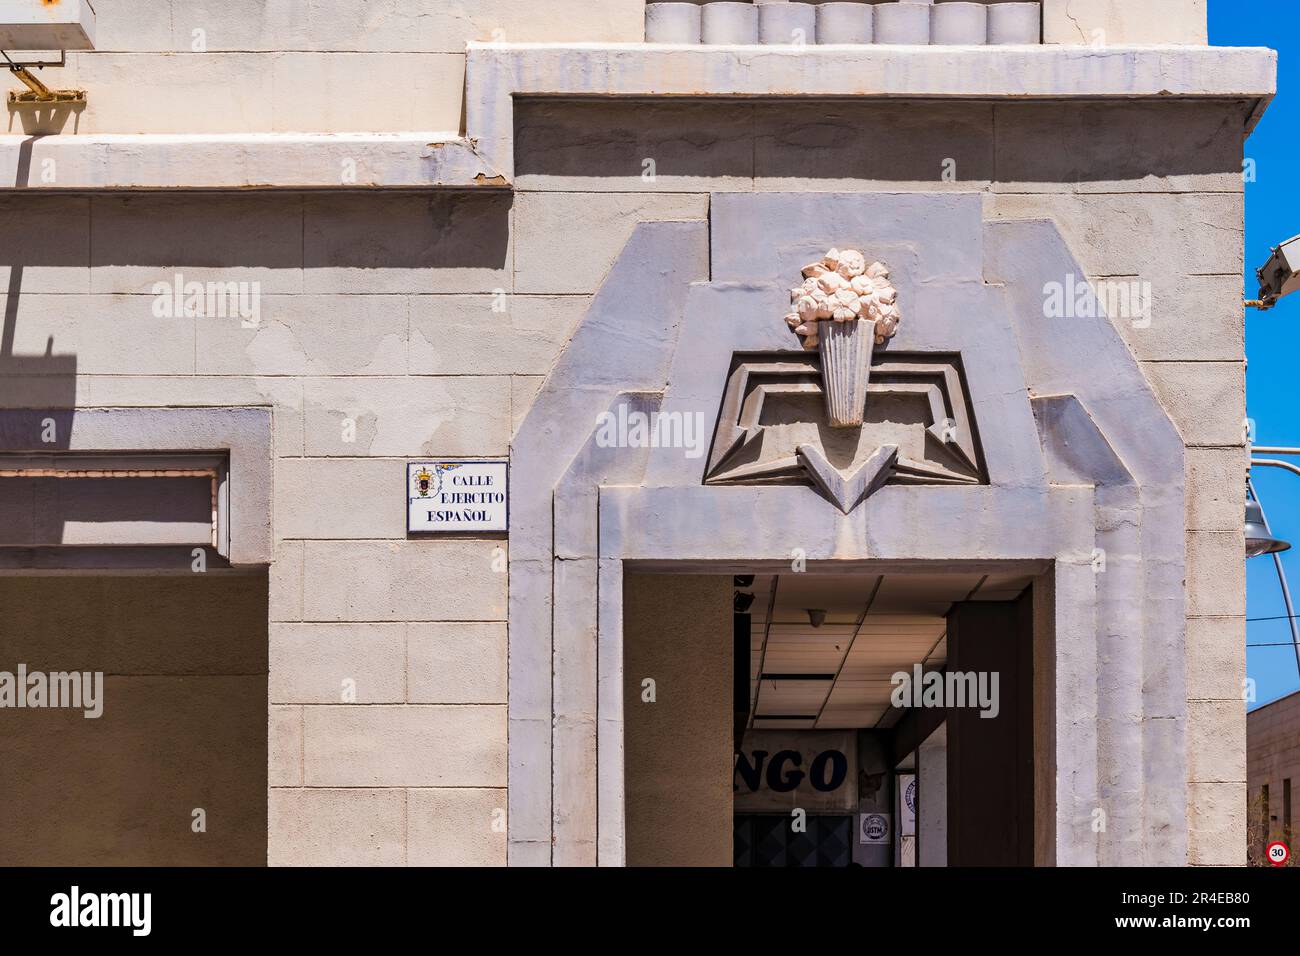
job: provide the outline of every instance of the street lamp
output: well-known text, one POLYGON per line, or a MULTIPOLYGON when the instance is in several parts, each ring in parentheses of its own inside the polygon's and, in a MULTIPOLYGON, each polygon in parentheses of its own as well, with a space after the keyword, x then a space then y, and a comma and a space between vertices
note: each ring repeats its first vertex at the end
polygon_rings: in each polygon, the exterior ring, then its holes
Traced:
POLYGON ((1272 536, 1260 503, 1253 498, 1247 500, 1245 522, 1246 557, 1249 558, 1272 553, 1279 553, 1290 549, 1291 543, 1272 536))
MULTIPOLYGON (((1248 500, 1246 507, 1244 532, 1247 558, 1268 554, 1272 555, 1281 588, 1296 656, 1297 667, 1300 671, 1300 633, 1280 553, 1289 549, 1290 543, 1276 537, 1271 532, 1252 481, 1247 477, 1248 500)), ((1259 283, 1258 299, 1245 301, 1245 305, 1265 312, 1275 306, 1278 300, 1300 289, 1300 234, 1272 248, 1270 258, 1256 272, 1259 283)), ((1300 467, 1290 462, 1273 458, 1255 459, 1253 454, 1300 456, 1300 448, 1259 446, 1251 448, 1251 467, 1275 467, 1300 475, 1300 467)))
MULTIPOLYGON (((1296 658, 1298 671, 1300 669, 1300 626, 1297 622, 1289 587, 1280 555, 1291 547, 1290 543, 1274 536, 1271 531, 1252 480, 1248 476, 1247 481, 1248 498, 1246 508, 1244 532, 1247 558, 1268 554, 1272 555, 1280 585, 1296 658)), ((1300 468, 1293 463, 1276 459, 1258 459, 1253 457, 1255 453, 1290 456, 1300 455, 1300 448, 1261 446, 1251 448, 1250 466, 1275 467, 1300 475, 1300 468)))

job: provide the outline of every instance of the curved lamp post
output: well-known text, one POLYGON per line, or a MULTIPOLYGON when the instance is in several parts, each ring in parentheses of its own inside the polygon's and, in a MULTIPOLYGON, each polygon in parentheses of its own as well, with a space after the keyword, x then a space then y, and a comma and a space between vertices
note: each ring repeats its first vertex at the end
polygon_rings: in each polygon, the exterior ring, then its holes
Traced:
MULTIPOLYGON (((1247 480, 1248 495, 1245 530, 1247 558, 1265 554, 1272 554, 1282 591, 1298 666, 1300 670, 1300 635, 1287 581, 1279 553, 1290 548, 1290 544, 1272 535, 1252 482, 1248 475, 1247 480)), ((1259 298, 1245 301, 1245 306, 1267 311, 1275 306, 1280 299, 1300 290, 1300 234, 1273 248, 1269 259, 1256 272, 1259 283, 1259 298)), ((1276 467, 1300 475, 1300 466, 1274 458, 1255 459, 1255 453, 1269 455, 1300 456, 1300 448, 1257 446, 1250 449, 1252 467, 1276 467)))
MULTIPOLYGON (((1271 531, 1252 480, 1248 476, 1247 481, 1248 498, 1246 506, 1245 522, 1246 558, 1268 554, 1272 555, 1279 581, 1285 606, 1298 668, 1300 671, 1300 626, 1297 622, 1289 587, 1281 559, 1280 553, 1291 548, 1290 543, 1274 536, 1271 531)), ((1257 453, 1272 455, 1300 456, 1300 448, 1292 448, 1268 446, 1252 447, 1250 463, 1252 467, 1275 467, 1300 475, 1300 467, 1290 462, 1267 458, 1259 459, 1252 457, 1257 453)))

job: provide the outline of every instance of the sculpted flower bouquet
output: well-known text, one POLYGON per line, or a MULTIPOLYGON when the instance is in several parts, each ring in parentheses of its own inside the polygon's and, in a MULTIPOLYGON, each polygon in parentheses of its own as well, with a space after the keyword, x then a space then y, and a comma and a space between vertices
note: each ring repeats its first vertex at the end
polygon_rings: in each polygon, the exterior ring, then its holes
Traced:
POLYGON ((830 424, 834 427, 856 427, 862 424, 873 349, 895 334, 900 318, 896 290, 891 283, 889 269, 881 262, 868 263, 860 251, 832 249, 820 260, 803 268, 804 284, 790 291, 794 311, 785 317, 788 325, 801 338, 804 349, 820 348, 822 373, 830 424))

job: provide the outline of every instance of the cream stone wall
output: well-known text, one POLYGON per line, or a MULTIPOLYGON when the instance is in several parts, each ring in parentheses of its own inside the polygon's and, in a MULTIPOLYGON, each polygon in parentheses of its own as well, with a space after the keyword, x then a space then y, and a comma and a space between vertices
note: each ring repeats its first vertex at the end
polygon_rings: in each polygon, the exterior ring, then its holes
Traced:
MULTIPOLYGON (((708 220, 711 191, 980 191, 988 218, 1051 218, 1091 279, 1151 283, 1150 324, 1115 320, 1186 441, 1190 863, 1240 863, 1244 844, 1245 771, 1243 506, 1242 136, 1247 106, 1227 99, 1099 106, 1020 103, 750 103, 520 104, 515 193, 0 194, 0 231, 24 239, 0 253, 0 302, 13 352, 0 358, 2 407, 267 406, 275 424, 274 558, 270 588, 270 863, 505 863, 507 581, 500 539, 408 539, 401 490, 407 458, 502 456, 538 388, 638 221, 708 220), (180 274, 188 280, 257 282, 263 315, 254 329, 231 317, 156 318, 151 288, 180 274), (344 680, 355 681, 355 702, 343 702, 344 680), (656 179, 643 177, 645 158, 656 160, 656 179)), ((245 2, 97 0, 100 51, 76 55, 50 82, 89 89, 89 104, 66 131, 181 132, 460 130, 467 39, 640 41, 642 0, 465 0, 245 2), (208 52, 190 52, 199 29, 208 52)), ((1105 29, 1107 42, 1204 42, 1204 2, 1047 2, 1048 42, 1090 43, 1089 24, 1105 29)))
POLYGON ((0 405, 6 407, 269 406, 275 423, 274 511, 275 553, 270 582, 270 863, 505 864, 506 580, 503 539, 408 540, 403 501, 407 458, 506 456, 512 429, 638 220, 706 218, 707 195, 336 196, 265 195, 0 196, 0 227, 34 238, 0 258, 0 309, 12 331, 13 357, 0 357, 0 405), (152 283, 190 279, 259 282, 262 321, 245 329, 238 317, 157 318, 152 283), (572 230, 568 253, 582 257, 583 269, 565 269, 551 236, 572 230), (344 702, 344 681, 354 682, 356 702, 344 702))
MULTIPOLYGON (((630 188, 633 178, 569 178, 567 156, 539 147, 516 199, 402 196, 8 197, 0 201, 0 223, 7 232, 38 236, 19 270, 1 269, 17 354, 75 355, 76 380, 44 374, 5 378, 5 402, 74 401, 80 406, 268 404, 275 410, 277 559, 272 572, 272 862, 305 862, 326 855, 414 863, 439 857, 411 842, 410 808, 454 786, 455 812, 487 817, 504 802, 505 574, 492 572, 496 541, 408 541, 399 489, 406 456, 505 456, 511 431, 637 220, 707 218, 708 194, 675 192, 671 180, 654 193, 593 191, 630 188), (261 327, 243 330, 237 320, 154 318, 149 288, 179 271, 187 277, 257 280, 265 294, 261 327), (373 798, 373 834, 347 828, 358 799, 373 798), (357 680, 357 705, 338 703, 342 679, 357 680), (492 312, 495 290, 507 293, 508 312, 492 312), (435 670, 450 665, 463 680, 437 679, 435 670)), ((1118 322, 1188 443, 1188 680, 1193 862, 1236 862, 1244 780, 1242 483, 1245 465, 1241 292, 1242 196, 1232 107, 1169 105, 1082 113, 1056 133, 1062 152, 1076 156, 1099 147, 1092 130, 1178 143, 1194 137, 1203 143, 1194 180, 1168 155, 1152 152, 1140 182, 1096 159, 1088 182, 1071 181, 1047 159, 1004 180, 1030 153, 1022 147, 1047 107, 928 107, 935 127, 962 112, 964 135, 913 145, 908 170, 939 169, 942 153, 957 152, 959 170, 990 177, 949 184, 859 166, 856 178, 835 177, 835 189, 982 189, 990 218, 1048 217, 1056 222, 1092 278, 1149 278, 1155 298, 1149 327, 1118 322)), ((722 134, 703 148, 666 141, 654 150, 664 168, 750 151, 743 141, 722 134)), ((723 164, 722 189, 788 187, 785 179, 723 164)), ((707 109, 685 106, 639 117, 653 129, 709 120, 707 109)), ((851 140, 872 110, 864 107, 824 119, 851 140)), ((488 832, 477 845, 480 863, 504 858, 504 836, 488 832)))
MULTIPOLYGON (((201 133, 461 131, 464 105, 465 45, 468 41, 640 43, 644 40, 644 0, 344 0, 97 0, 96 51, 68 53, 67 66, 40 73, 49 86, 87 90, 89 99, 82 110, 39 113, 27 108, 8 115, 7 131, 82 133, 201 133)), ((1044 0, 1044 42, 1065 45, 1206 44, 1206 0, 1044 0)), ((4 88, 24 88, 7 76, 4 88)))
MULTIPOLYGON (((12 196, 0 199, 0 229, 34 238, 0 274, 0 308, 13 315, 15 354, 75 357, 76 377, 33 369, 3 379, 5 405, 45 402, 95 406, 255 404, 274 408, 276 557, 271 581, 271 861, 503 862, 505 836, 490 829, 492 810, 505 805, 505 576, 496 540, 408 540, 400 489, 408 456, 504 456, 513 429, 637 221, 707 219, 710 189, 792 188, 797 159, 783 144, 800 136, 780 109, 763 107, 697 141, 688 134, 738 109, 687 104, 637 109, 643 139, 625 147, 608 107, 527 106, 520 122, 551 131, 586 125, 607 138, 587 165, 543 139, 526 139, 517 195, 12 196), (261 326, 245 330, 237 319, 153 317, 151 286, 176 275, 261 282, 261 326), (665 171, 690 170, 649 185, 634 174, 647 150, 665 171), (356 680, 357 703, 339 699, 344 678, 356 680), (434 820, 465 838, 442 844, 434 820)), ((1187 442, 1189 767, 1192 862, 1240 862, 1245 773, 1243 546, 1239 530, 1243 501, 1242 199, 1237 105, 1085 107, 1066 119, 1049 106, 927 106, 914 118, 919 127, 948 129, 950 136, 908 141, 908 123, 895 135, 910 151, 903 160, 821 159, 835 178, 803 180, 808 189, 979 189, 990 218, 1051 218, 1093 279, 1150 280, 1154 299, 1149 324, 1116 320, 1187 442), (1055 115, 1053 142, 1072 167, 1033 146, 1055 115), (957 157, 958 182, 937 178, 949 153, 957 157), (1105 152, 1115 136, 1137 145, 1118 159, 1105 152)), ((866 130, 888 128, 898 107, 833 106, 821 114, 821 130, 844 156, 888 155, 854 147, 866 130)))
POLYGON ((1172 44, 1207 44, 1207 0, 1043 0, 1044 16, 1044 41, 1048 43, 1109 45, 1172 44))
MULTIPOLYGON (((532 42, 641 42, 644 37, 644 0, 274 0, 96 0, 96 51, 68 53, 68 67, 41 72, 48 85, 89 91, 84 111, 35 119, 30 111, 9 115, 8 131, 157 133, 460 131, 467 41, 532 42)), ((24 89, 13 77, 5 77, 5 88, 24 89)))

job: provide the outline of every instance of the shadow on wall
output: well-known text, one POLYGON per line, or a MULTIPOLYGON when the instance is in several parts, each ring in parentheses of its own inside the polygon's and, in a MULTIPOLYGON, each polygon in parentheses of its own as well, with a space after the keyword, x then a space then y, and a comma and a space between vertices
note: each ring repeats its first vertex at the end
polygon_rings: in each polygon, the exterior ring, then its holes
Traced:
MULTIPOLYGON (((0 449, 49 453, 75 447, 76 408, 104 405, 96 393, 109 376, 174 377, 205 372, 200 349, 220 330, 230 334, 217 340, 242 349, 257 333, 240 331, 238 315, 209 314, 211 294, 189 315, 185 298, 172 292, 196 282, 205 287, 237 283, 255 295, 453 292, 509 287, 510 194, 367 192, 316 194, 269 192, 102 195, 61 195, 32 190, 0 195, 0 410, 17 413, 0 416, 0 449), (234 322, 234 329, 216 330, 212 324, 234 322)), ((127 404, 168 404, 246 404, 254 394, 232 374, 227 382, 209 377, 192 392, 173 378, 172 387, 112 388, 108 404, 121 404, 121 394, 145 396, 127 404)), ((324 307, 307 320, 320 326, 299 330, 329 340, 331 312, 324 307)))
MULTIPOLYGON (((6 421, 4 427, 20 434, 8 434, 0 447, 13 447, 28 444, 48 450, 67 449, 71 431, 71 409, 75 406, 77 363, 75 354, 54 355, 54 336, 48 336, 42 353, 15 354, 15 342, 25 271, 29 264, 40 267, 75 268, 79 243, 66 231, 70 226, 56 215, 41 216, 39 206, 32 209, 36 216, 14 217, 7 208, 11 203, 26 204, 28 196, 0 200, 0 274, 6 278, 0 329, 0 409, 32 409, 36 414, 6 421)), ((20 144, 16 183, 29 183, 32 140, 20 144)))
POLYGON ((515 109, 516 175, 522 183, 528 176, 600 180, 624 177, 647 183, 646 177, 737 179, 852 179, 927 183, 1137 181, 1154 177, 1241 174, 1241 123, 1228 118, 1247 115, 1250 104, 1234 101, 1215 111, 1200 103, 1066 105, 1055 103, 810 102, 654 101, 593 102, 522 100, 515 109))
POLYGON ((9 110, 7 133, 12 134, 20 132, 29 135, 76 134, 79 130, 80 117, 87 104, 83 102, 33 103, 8 103, 9 110))
MULTIPOLYGON (((379 269, 398 270, 475 268, 497 270, 508 267, 509 221, 513 198, 509 193, 344 192, 325 194, 243 191, 226 193, 103 195, 90 199, 89 250, 83 250, 88 268, 129 267, 138 271, 129 276, 113 276, 111 290, 102 279, 93 283, 93 291, 146 295, 155 281, 170 282, 176 269, 253 270, 379 269)), ((308 276, 305 291, 315 291, 308 276)), ((243 277, 217 274, 218 279, 243 277)))
POLYGON ((79 196, 32 192, 0 196, 0 315, 0 408, 47 412, 55 421, 53 441, 48 428, 10 446, 47 450, 68 448, 79 375, 130 372, 109 364, 110 344, 117 339, 119 352, 151 348, 148 325, 155 321, 155 286, 174 287, 177 281, 221 282, 248 281, 263 293, 350 292, 354 276, 370 291, 377 291, 389 273, 394 292, 423 292, 421 271, 446 275, 450 269, 503 273, 508 267, 511 196, 503 194, 344 193, 340 194, 212 193, 79 196), (116 299, 109 319, 107 295, 116 299))

